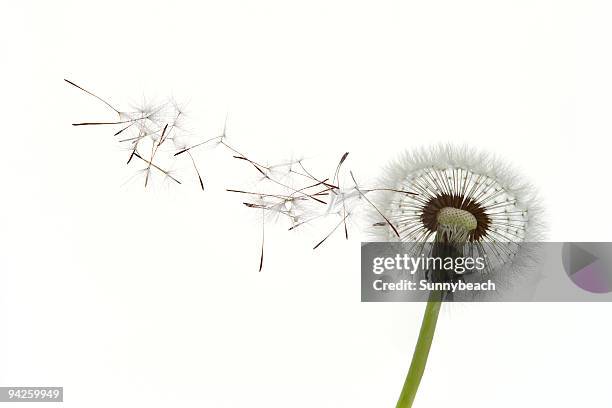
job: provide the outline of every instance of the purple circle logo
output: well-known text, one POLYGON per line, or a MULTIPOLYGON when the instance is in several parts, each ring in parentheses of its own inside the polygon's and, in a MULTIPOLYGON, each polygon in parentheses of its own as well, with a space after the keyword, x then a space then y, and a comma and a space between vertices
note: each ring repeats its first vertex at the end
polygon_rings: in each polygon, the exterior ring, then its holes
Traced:
POLYGON ((583 243, 564 243, 562 250, 562 257, 564 269, 574 284, 587 291, 593 293, 607 293, 612 292, 612 245, 609 243, 595 243, 585 242, 583 243))

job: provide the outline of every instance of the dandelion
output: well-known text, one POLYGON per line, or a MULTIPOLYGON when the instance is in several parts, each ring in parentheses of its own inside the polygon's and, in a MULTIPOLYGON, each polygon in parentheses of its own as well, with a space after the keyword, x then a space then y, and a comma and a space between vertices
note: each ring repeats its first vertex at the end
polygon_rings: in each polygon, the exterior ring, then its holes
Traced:
MULTIPOLYGON (((538 241, 541 237, 540 211, 532 188, 518 177, 510 167, 491 155, 468 148, 449 145, 443 145, 407 153, 388 166, 382 180, 384 184, 390 186, 390 190, 380 192, 374 200, 375 205, 385 217, 384 222, 379 222, 380 214, 374 213, 373 234, 376 241, 397 241, 407 243, 408 248, 421 252, 426 246, 431 252, 457 257, 470 250, 487 260, 487 273, 499 270, 508 271, 508 267, 520 263, 524 256, 525 246, 521 243, 538 241), (417 194, 399 194, 394 190, 410 190, 417 194)), ((450 300, 450 294, 432 290, 428 301, 412 362, 397 404, 398 408, 411 407, 421 380, 433 338, 441 303, 445 300, 450 300)), ((464 279, 463 274, 451 270, 442 274, 434 272, 427 277, 433 281, 459 281, 464 279)))

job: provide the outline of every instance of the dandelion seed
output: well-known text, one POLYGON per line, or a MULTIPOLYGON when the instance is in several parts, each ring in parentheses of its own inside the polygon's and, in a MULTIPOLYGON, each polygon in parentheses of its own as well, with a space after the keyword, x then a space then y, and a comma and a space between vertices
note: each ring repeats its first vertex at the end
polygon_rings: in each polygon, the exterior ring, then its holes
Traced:
MULTIPOLYGON (((321 238, 314 244, 313 249, 318 249, 340 230, 344 232, 344 238, 349 240, 349 222, 363 205, 376 206, 366 196, 376 191, 388 189, 369 189, 359 187, 351 172, 352 183, 341 183, 343 167, 350 153, 344 153, 336 165, 330 177, 317 177, 304 165, 303 160, 291 160, 272 165, 262 164, 251 159, 223 140, 222 143, 233 153, 233 157, 246 163, 260 176, 258 191, 250 191, 239 189, 228 189, 227 191, 250 196, 257 201, 245 203, 247 207, 263 210, 272 221, 288 220, 290 225, 288 231, 295 231, 307 225, 316 226, 316 230, 321 231, 321 238)), ((407 194, 415 194, 410 192, 403 192, 407 194)))
MULTIPOLYGON (((129 111, 121 110, 103 98, 69 80, 65 79, 67 83, 101 102, 112 110, 117 116, 117 120, 104 120, 73 123, 73 126, 108 126, 113 128, 113 137, 121 136, 118 141, 128 153, 126 164, 130 165, 135 157, 145 162, 144 177, 144 187, 148 187, 157 172, 164 179, 181 184, 177 177, 170 174, 168 168, 173 167, 180 153, 188 152, 190 146, 195 144, 191 142, 192 137, 185 129, 184 121, 185 117, 184 112, 174 98, 158 105, 145 100, 139 105, 129 111), (168 143, 169 139, 173 143, 168 143)), ((189 152, 187 157, 202 190, 204 189, 204 179, 200 171, 195 157, 189 152)))

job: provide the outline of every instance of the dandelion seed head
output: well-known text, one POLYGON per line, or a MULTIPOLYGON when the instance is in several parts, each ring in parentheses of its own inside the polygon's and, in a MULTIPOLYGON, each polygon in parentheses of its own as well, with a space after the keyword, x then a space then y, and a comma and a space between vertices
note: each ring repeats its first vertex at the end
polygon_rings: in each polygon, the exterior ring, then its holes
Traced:
MULTIPOLYGON (((372 200, 381 213, 370 211, 370 236, 374 242, 403 242, 403 249, 411 256, 421 256, 425 247, 430 257, 451 245, 450 253, 486 260, 484 269, 467 273, 450 272, 430 275, 424 274, 425 278, 436 281, 476 281, 485 275, 496 281, 500 288, 509 288, 526 279, 527 275, 518 272, 531 268, 537 256, 534 251, 535 243, 542 239, 541 210, 533 187, 522 179, 511 167, 497 157, 481 151, 463 146, 439 145, 405 153, 388 165, 379 183, 388 188, 372 196, 372 200), (409 191, 417 194, 408 194, 403 191, 409 191), (388 222, 381 222, 384 216, 388 222)), ((494 294, 465 293, 455 296, 455 300, 470 300, 470 297, 495 296, 494 294)))
POLYGON ((455 282, 478 283, 486 279, 495 282, 497 289, 491 292, 471 291, 445 292, 442 299, 459 301, 503 299, 507 292, 526 287, 533 275, 527 272, 537 264, 537 243, 543 238, 542 213, 535 191, 517 172, 504 161, 488 153, 468 147, 448 144, 418 149, 404 153, 387 166, 378 184, 387 187, 370 197, 380 212, 369 211, 369 240, 381 242, 402 242, 400 250, 411 257, 469 258, 483 260, 483 268, 457 269, 424 268, 416 272, 414 280, 424 279, 431 282, 455 282))
MULTIPOLYGON (((440 145, 405 153, 387 167, 381 184, 398 191, 408 190, 418 194, 412 195, 394 191, 386 191, 377 195, 375 203, 399 231, 399 241, 434 241, 440 228, 452 228, 465 230, 469 242, 514 242, 535 241, 541 234, 539 215, 540 211, 532 187, 521 179, 508 165, 492 155, 463 146, 440 145)), ((375 238, 382 241, 395 241, 398 237, 385 225, 375 228, 375 238)))

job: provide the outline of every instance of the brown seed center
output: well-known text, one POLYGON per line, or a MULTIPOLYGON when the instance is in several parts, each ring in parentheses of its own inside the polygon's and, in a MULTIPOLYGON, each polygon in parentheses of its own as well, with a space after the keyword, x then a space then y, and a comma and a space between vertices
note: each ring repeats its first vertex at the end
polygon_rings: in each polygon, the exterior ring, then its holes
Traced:
POLYGON ((476 229, 470 232, 470 240, 478 240, 487 235, 491 220, 482 206, 476 202, 470 199, 464 201, 464 197, 460 196, 446 194, 442 194, 429 200, 423 208, 423 212, 421 216, 421 220, 427 229, 432 232, 436 232, 438 228, 438 214, 441 209, 447 207, 455 208, 470 212, 476 218, 477 224, 476 229))

